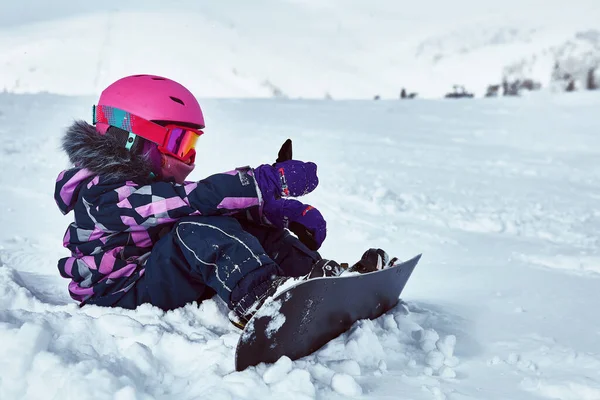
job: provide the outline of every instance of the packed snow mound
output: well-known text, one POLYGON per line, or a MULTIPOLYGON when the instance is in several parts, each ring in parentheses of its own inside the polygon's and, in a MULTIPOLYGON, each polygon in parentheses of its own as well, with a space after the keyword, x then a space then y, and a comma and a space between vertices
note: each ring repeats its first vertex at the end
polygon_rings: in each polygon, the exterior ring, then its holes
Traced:
POLYGON ((328 236, 320 254, 344 262, 355 262, 368 247, 381 247, 403 260, 422 252, 423 257, 403 292, 401 303, 378 319, 358 321, 351 329, 310 356, 294 361, 286 358, 239 372, 234 371, 234 350, 241 333, 228 322, 228 308, 216 298, 166 313, 146 305, 134 311, 86 306, 79 309, 68 296, 67 281, 59 276, 56 261, 69 253, 62 247, 62 236, 73 216, 62 216, 53 200, 54 180, 68 162, 59 149, 60 133, 76 118, 88 118, 93 98, 73 98, 46 94, 30 95, 0 94, 0 348, 0 399, 62 398, 67 399, 293 399, 402 398, 422 400, 597 399, 600 388, 600 346, 597 334, 600 275, 600 214, 595 206, 600 198, 600 121, 597 116, 600 99, 592 92, 555 96, 538 94, 522 98, 477 99, 467 102, 417 100, 412 102, 239 100, 203 100, 209 126, 199 142, 196 169, 189 178, 197 179, 238 166, 272 163, 284 139, 293 138, 295 157, 318 163, 320 186, 303 201, 318 207, 328 221, 328 236))
POLYGON ((233 361, 235 349, 240 333, 227 319, 227 307, 217 299, 208 300, 199 305, 195 304, 167 313, 150 306, 143 306, 134 311, 91 306, 80 309, 74 304, 50 306, 39 300, 20 278, 19 272, 4 263, 0 267, 0 350, 4 356, 0 362, 0 397, 9 399, 53 397, 80 399, 131 398, 148 399, 164 396, 169 398, 188 399, 219 395, 225 398, 302 399, 337 393, 346 396, 360 395, 363 390, 359 381, 386 374, 389 363, 406 365, 403 373, 413 377, 428 376, 426 383, 433 388, 439 386, 439 379, 455 378, 454 368, 460 361, 452 355, 456 341, 454 336, 440 337, 435 330, 423 328, 418 322, 427 320, 427 310, 408 311, 410 306, 402 304, 375 321, 360 321, 348 332, 333 340, 316 353, 294 362, 284 357, 271 366, 262 364, 236 374, 233 361))
POLYGON ((371 5, 358 0, 282 0, 210 2, 180 1, 172 4, 156 1, 123 3, 113 0, 103 1, 101 5, 73 4, 65 0, 46 4, 40 0, 26 0, 25 4, 4 2, 0 6, 0 89, 21 93, 46 91, 63 94, 97 94, 104 87, 122 76, 140 73, 162 74, 184 82, 200 97, 222 97, 361 98, 398 98, 402 87, 423 97, 441 97, 456 83, 479 95, 483 94, 488 85, 500 82, 507 68, 515 73, 514 66, 525 62, 522 75, 544 84, 550 82, 555 56, 553 50, 567 45, 574 38, 596 28, 600 13, 595 0, 574 0, 569 3, 569 14, 565 15, 563 4, 533 0, 526 1, 512 0, 492 4, 474 0, 416 2, 379 1, 371 5))

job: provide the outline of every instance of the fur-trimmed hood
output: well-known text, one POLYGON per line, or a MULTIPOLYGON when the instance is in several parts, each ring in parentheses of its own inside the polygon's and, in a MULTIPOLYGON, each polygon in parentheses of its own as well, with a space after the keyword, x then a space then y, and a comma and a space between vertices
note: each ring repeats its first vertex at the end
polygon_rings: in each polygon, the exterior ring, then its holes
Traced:
POLYGON ((137 152, 127 150, 116 135, 108 133, 104 135, 99 134, 93 126, 84 121, 76 121, 72 126, 68 128, 62 140, 62 148, 67 154, 72 164, 79 168, 84 168, 96 175, 102 176, 106 182, 123 182, 129 180, 144 184, 151 180, 150 176, 153 171, 150 152, 137 152))

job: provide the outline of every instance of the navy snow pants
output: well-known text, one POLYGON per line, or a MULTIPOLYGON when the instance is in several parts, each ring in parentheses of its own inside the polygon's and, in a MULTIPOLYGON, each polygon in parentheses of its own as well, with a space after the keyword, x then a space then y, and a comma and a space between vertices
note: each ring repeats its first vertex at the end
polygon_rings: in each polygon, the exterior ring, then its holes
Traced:
POLYGON ((200 301, 211 297, 216 293, 230 306, 261 283, 271 279, 273 275, 284 276, 299 276, 307 274, 320 257, 317 252, 312 251, 287 231, 258 225, 242 220, 224 216, 197 216, 183 218, 174 225, 171 231, 156 243, 145 266, 145 272, 138 282, 114 305, 132 309, 143 303, 149 303, 164 310, 174 309, 194 301, 200 301))

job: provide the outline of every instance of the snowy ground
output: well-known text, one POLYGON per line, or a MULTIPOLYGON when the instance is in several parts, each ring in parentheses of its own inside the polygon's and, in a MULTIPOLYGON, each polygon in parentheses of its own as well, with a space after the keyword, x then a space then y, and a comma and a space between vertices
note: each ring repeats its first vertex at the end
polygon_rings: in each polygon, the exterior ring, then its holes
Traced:
POLYGON ((306 200, 320 208, 329 222, 328 238, 322 252, 325 256, 352 263, 366 247, 381 246, 404 259, 421 252, 425 255, 404 291, 403 303, 376 321, 362 321, 314 354, 294 363, 282 358, 277 364, 234 373, 234 347, 240 333, 227 322, 224 305, 215 299, 167 313, 146 306, 134 311, 88 307, 79 310, 67 297, 67 281, 59 278, 55 261, 66 253, 61 246, 62 235, 71 217, 62 217, 52 198, 54 178, 67 162, 57 149, 61 130, 75 118, 88 117, 93 99, 38 95, 0 94, 0 388, 0 399, 108 399, 193 398, 232 399, 338 399, 355 397, 374 399, 533 399, 600 400, 600 210, 600 140, 599 97, 593 93, 549 97, 463 101, 366 102, 243 100, 204 100, 208 129, 201 140, 195 179, 240 165, 271 162, 285 138, 293 138, 296 158, 318 162, 321 187, 306 200))

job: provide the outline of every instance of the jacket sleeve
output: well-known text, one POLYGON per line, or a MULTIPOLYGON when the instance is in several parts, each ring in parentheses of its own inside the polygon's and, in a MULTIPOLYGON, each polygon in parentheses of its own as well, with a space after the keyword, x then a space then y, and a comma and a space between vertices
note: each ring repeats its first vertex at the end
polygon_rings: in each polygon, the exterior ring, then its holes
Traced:
POLYGON ((114 196, 110 201, 95 202, 89 208, 88 212, 96 224, 101 224, 105 230, 114 231, 129 231, 146 230, 151 227, 176 221, 181 218, 193 215, 228 215, 237 214, 243 211, 247 211, 255 215, 259 215, 262 204, 260 192, 257 186, 251 169, 247 167, 225 173, 217 174, 197 182, 187 182, 183 184, 178 184, 167 182, 155 182, 141 187, 131 183, 116 190, 118 197, 115 202, 114 196))

